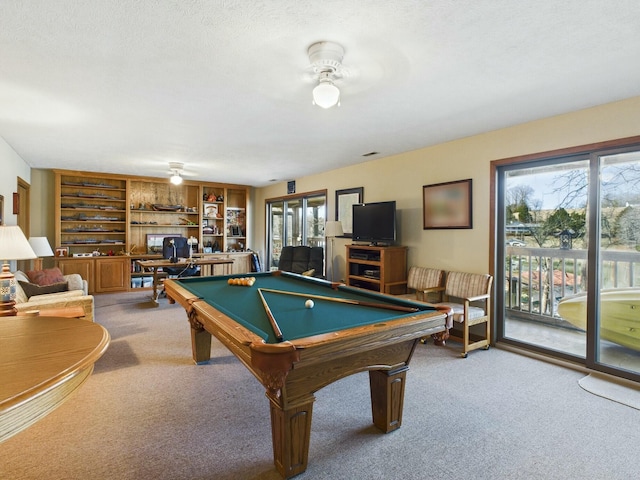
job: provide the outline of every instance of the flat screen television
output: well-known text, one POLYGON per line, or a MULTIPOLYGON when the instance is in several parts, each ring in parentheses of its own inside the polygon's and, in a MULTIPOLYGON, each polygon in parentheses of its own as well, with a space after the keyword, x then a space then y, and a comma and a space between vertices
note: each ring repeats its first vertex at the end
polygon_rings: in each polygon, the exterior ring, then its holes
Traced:
POLYGON ((354 241, 365 242, 375 245, 393 245, 396 241, 396 201, 386 201, 384 202, 354 204, 352 208, 352 237, 354 241))

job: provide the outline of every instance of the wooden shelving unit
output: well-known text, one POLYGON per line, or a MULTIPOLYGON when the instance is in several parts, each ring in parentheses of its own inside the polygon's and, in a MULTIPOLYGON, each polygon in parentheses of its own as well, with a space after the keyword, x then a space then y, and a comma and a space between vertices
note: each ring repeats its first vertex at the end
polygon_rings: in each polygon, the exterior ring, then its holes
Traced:
POLYGON ((203 186, 202 204, 201 243, 204 252, 219 252, 225 250, 224 242, 225 220, 225 188, 222 186, 203 186))
POLYGON ((407 248, 402 246, 382 247, 378 246, 346 245, 347 279, 347 285, 389 294, 398 294, 405 293, 407 281, 407 270, 406 266, 407 248))
POLYGON ((199 238, 199 222, 200 190, 199 186, 185 183, 178 186, 173 185, 166 181, 143 179, 145 180, 131 180, 128 185, 129 217, 129 241, 130 253, 139 254, 153 254, 161 253, 162 243, 162 235, 175 235, 199 238))
POLYGON ((247 240, 246 208, 247 204, 247 194, 246 190, 227 188, 226 213, 226 219, 225 232, 226 234, 225 243, 230 251, 245 251, 247 240))
POLYGON ((126 231, 127 195, 126 184, 124 180, 96 178, 89 178, 78 175, 69 175, 61 178, 56 184, 56 224, 58 228, 56 234, 56 246, 65 250, 68 256, 76 254, 91 254, 95 251, 109 251, 116 252, 126 250, 126 231))
POLYGON ((186 181, 178 186, 170 184, 167 179, 104 174, 77 171, 53 170, 56 178, 55 221, 56 264, 66 273, 79 273, 88 280, 92 292, 120 291, 135 288, 131 280, 147 276, 144 272, 136 272, 135 261, 142 257, 161 255, 162 236, 177 235, 198 239, 197 250, 199 254, 217 254, 234 255, 234 273, 250 272, 250 253, 245 253, 247 246, 247 231, 246 214, 250 188, 245 186, 186 181))

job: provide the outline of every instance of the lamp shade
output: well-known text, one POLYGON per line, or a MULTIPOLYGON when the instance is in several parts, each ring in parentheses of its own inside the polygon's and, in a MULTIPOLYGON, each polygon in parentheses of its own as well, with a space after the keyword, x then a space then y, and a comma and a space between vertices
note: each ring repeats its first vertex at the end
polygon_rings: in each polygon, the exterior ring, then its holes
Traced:
POLYGON ((325 224, 325 237, 336 237, 341 236, 344 234, 341 222, 339 221, 327 221, 325 224))
POLYGON ((326 109, 334 106, 339 103, 340 97, 340 91, 331 81, 323 80, 313 90, 313 99, 315 104, 326 109))
POLYGON ((32 248, 35 254, 39 257, 50 257, 55 255, 46 237, 30 237, 28 241, 32 248))
POLYGON ((24 234, 19 226, 0 226, 0 260, 24 260, 37 258, 37 256, 24 234))

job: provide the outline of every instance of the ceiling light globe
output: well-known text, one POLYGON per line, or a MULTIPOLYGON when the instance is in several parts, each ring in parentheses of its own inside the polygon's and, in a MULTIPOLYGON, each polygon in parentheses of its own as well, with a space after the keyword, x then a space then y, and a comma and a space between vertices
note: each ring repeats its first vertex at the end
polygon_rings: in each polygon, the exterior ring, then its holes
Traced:
POLYGON ((313 99, 315 104, 321 107, 326 109, 334 106, 339 103, 340 95, 340 91, 333 83, 329 82, 322 82, 313 89, 313 99))
POLYGON ((171 183, 175 185, 179 185, 182 184, 183 180, 181 176, 179 174, 175 173, 171 176, 170 181, 171 183))

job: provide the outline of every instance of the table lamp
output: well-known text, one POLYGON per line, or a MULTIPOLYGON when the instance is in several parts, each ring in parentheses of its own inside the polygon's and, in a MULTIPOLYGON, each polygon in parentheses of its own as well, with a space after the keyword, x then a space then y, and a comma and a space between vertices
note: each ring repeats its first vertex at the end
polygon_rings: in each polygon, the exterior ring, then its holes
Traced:
POLYGON ((333 260, 334 248, 334 238, 343 235, 343 230, 342 225, 340 221, 327 221, 325 224, 325 237, 331 238, 331 254, 330 258, 331 262, 331 281, 334 281, 334 264, 333 260))
POLYGON ((34 270, 41 270, 43 261, 41 257, 51 257, 55 255, 46 237, 30 237, 28 241, 37 257, 34 261, 34 270))
POLYGON ((15 308, 16 286, 16 281, 14 276, 10 271, 9 260, 22 260, 33 259, 37 257, 19 226, 0 226, 0 259, 4 260, 0 277, 0 316, 9 316, 18 314, 15 308))

